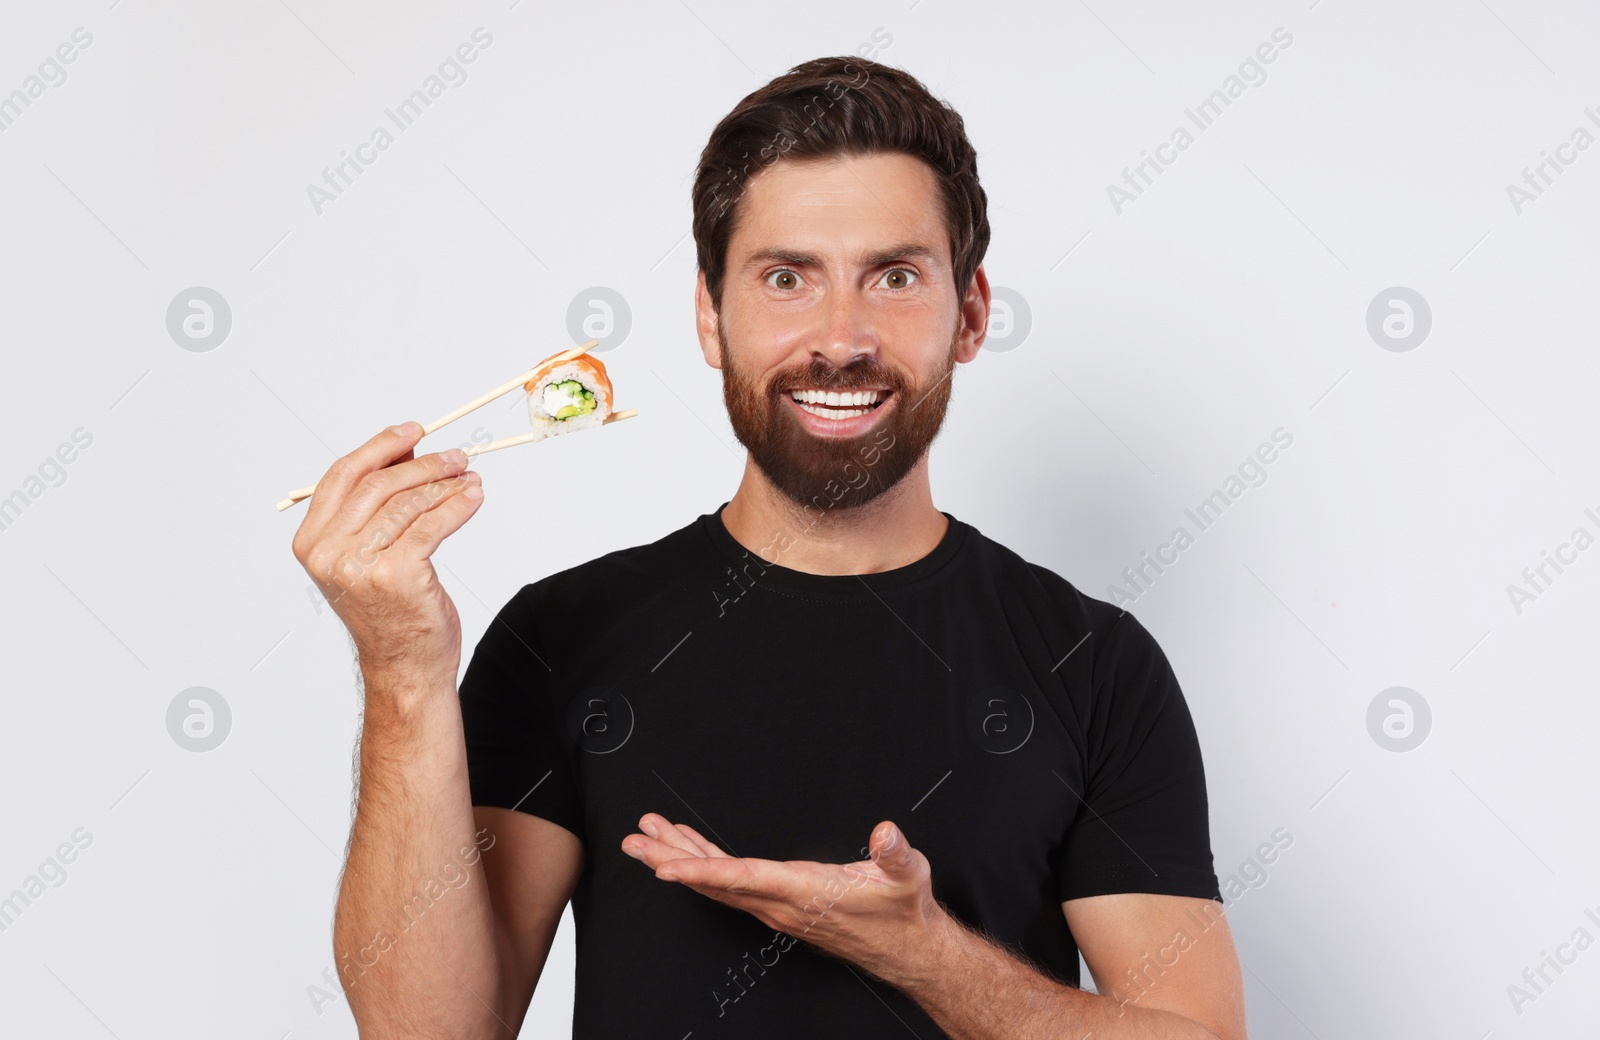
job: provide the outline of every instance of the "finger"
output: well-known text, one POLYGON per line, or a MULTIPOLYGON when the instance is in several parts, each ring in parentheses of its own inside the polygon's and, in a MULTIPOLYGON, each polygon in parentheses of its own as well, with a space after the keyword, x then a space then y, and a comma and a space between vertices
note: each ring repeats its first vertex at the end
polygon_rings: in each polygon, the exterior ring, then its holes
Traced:
POLYGON ((318 482, 302 527, 313 535, 321 532, 335 515, 353 486, 370 472, 388 465, 412 449, 421 438, 421 423, 410 422, 385 429, 351 452, 335 461, 318 482))
MULTIPOLYGON (((359 537, 328 548, 320 560, 315 560, 307 567, 340 596, 361 584, 363 578, 399 562, 402 570, 419 560, 427 559, 444 537, 460 527, 475 511, 482 499, 466 499, 469 508, 463 509, 460 502, 466 489, 477 486, 478 474, 472 473, 438 482, 398 496, 392 512, 381 513, 359 537), (461 510, 458 516, 451 509, 461 510)), ((330 602, 336 593, 329 591, 330 602)))
POLYGON ((701 857, 707 855, 698 845, 686 835, 682 833, 676 825, 658 814, 648 813, 640 818, 638 825, 642 832, 653 837, 659 842, 694 856, 701 857))
POLYGON ((472 517, 483 502, 482 487, 477 474, 473 472, 456 479, 460 488, 413 521, 389 551, 393 553, 403 552, 412 559, 425 559, 431 557, 445 538, 454 533, 472 517))
POLYGON ((804 886, 794 886, 794 876, 781 864, 769 860, 728 858, 717 859, 685 856, 662 864, 657 870, 657 878, 677 881, 694 886, 718 890, 730 895, 771 898, 782 896, 792 887, 798 890, 804 886))
POLYGON ((368 556, 386 549, 398 541, 418 518, 440 505, 447 498, 480 481, 480 475, 472 470, 456 474, 445 474, 438 479, 397 491, 387 499, 352 540, 360 552, 368 556))
POLYGON ((678 829, 688 837, 710 858, 732 858, 717 846, 707 840, 691 827, 685 824, 677 824, 678 829))
POLYGON ((680 849, 639 833, 633 833, 624 838, 620 846, 623 852, 638 860, 653 871, 658 869, 670 862, 679 861, 698 860, 702 858, 697 854, 690 854, 680 849))
MULTIPOLYGON (((450 449, 440 452, 430 453, 371 472, 358 481, 349 493, 331 522, 337 530, 356 536, 393 499, 403 493, 422 489, 430 483, 444 481, 466 471, 468 458, 461 449, 450 449)), ((420 512, 437 501, 436 492, 427 492, 428 501, 420 512)))

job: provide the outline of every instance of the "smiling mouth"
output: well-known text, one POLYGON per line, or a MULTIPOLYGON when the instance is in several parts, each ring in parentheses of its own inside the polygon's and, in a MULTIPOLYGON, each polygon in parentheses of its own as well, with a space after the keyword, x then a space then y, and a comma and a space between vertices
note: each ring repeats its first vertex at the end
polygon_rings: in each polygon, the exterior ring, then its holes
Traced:
POLYGON ((794 389, 786 392, 799 408, 821 418, 837 421, 857 417, 879 408, 890 396, 892 391, 885 389, 851 390, 842 391, 813 389, 794 389))

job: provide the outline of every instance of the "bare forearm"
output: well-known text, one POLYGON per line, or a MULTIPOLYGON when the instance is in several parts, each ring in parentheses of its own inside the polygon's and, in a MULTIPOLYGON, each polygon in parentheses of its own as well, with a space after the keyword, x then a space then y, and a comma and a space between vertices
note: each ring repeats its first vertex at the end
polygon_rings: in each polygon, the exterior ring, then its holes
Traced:
POLYGON ((367 683, 356 816, 335 914, 334 941, 339 974, 363 1038, 428 1035, 471 1036, 515 1035, 501 1023, 501 992, 494 920, 479 857, 493 835, 475 835, 458 703, 453 680, 369 677, 367 683))
POLYGON ((1085 1040, 1091 1036, 1100 1040, 1217 1040, 1215 1034, 1192 1020, 1170 1012, 1143 1008, 1067 986, 1048 977, 947 914, 940 916, 926 944, 882 977, 911 996, 952 1040, 1085 1040))

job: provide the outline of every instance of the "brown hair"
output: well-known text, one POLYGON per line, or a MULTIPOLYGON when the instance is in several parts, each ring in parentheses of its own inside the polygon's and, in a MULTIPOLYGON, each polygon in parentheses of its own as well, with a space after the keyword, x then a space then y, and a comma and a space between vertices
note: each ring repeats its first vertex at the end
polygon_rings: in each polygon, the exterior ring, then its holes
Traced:
POLYGON ((780 158, 809 159, 888 152, 908 154, 930 165, 939 184, 958 295, 964 295, 991 239, 985 192, 979 183, 975 151, 966 136, 962 117, 946 103, 934 97, 919 80, 902 70, 853 55, 808 60, 745 97, 714 129, 701 155, 692 194, 694 231, 699 269, 704 272, 710 297, 719 310, 728 249, 739 215, 739 203, 751 178, 780 158))

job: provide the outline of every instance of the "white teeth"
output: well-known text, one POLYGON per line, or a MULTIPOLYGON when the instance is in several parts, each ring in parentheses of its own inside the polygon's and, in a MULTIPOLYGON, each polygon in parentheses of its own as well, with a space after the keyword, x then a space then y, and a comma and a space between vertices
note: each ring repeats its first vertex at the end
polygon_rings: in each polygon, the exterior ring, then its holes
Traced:
POLYGON ((798 403, 824 405, 832 407, 856 407, 874 405, 884 396, 882 391, 873 390, 853 392, 826 391, 814 389, 790 390, 792 398, 798 403))
POLYGON ((872 409, 866 408, 842 409, 820 407, 801 403, 800 407, 804 410, 820 417, 832 420, 843 420, 866 414, 872 409))

